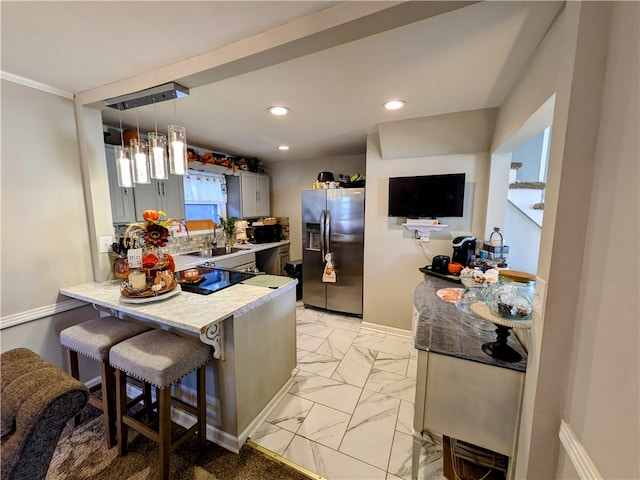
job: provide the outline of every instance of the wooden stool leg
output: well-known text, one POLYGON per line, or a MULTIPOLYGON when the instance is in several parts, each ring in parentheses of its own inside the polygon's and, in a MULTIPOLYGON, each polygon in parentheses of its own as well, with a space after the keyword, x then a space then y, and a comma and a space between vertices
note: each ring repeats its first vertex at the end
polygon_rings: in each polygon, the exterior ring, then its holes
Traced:
POLYGON ((171 420, 170 416, 171 402, 171 386, 157 390, 159 406, 158 405, 159 425, 159 454, 160 476, 162 480, 169 480, 169 471, 171 447, 171 420))
POLYGON ((128 431, 128 426, 123 422, 123 417, 127 412, 126 373, 116 369, 115 373, 116 391, 116 410, 117 414, 116 418, 117 432, 117 439, 119 454, 122 456, 126 454, 128 431))
MULTIPOLYGON (((79 380, 79 371, 78 356, 77 352, 73 351, 69 349, 65 348, 67 360, 69 367, 70 371, 70 375, 77 380, 79 380)), ((81 421, 80 413, 74 417, 74 426, 77 427, 80 425, 81 421)))
POLYGON ((207 426, 206 417, 206 367, 199 367, 197 374, 197 395, 198 427, 199 443, 201 452, 205 450, 207 440, 206 435, 206 424, 207 426))
POLYGON ((102 394, 105 434, 109 449, 115 445, 117 436, 116 425, 117 416, 116 411, 115 373, 115 371, 107 361, 101 363, 102 387, 102 394))

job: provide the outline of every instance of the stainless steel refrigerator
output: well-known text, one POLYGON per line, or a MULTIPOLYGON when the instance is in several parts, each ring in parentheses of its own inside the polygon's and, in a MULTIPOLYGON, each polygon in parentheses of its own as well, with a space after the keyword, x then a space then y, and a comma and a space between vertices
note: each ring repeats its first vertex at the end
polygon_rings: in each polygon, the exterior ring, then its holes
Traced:
POLYGON ((303 238, 302 299, 305 305, 348 314, 362 316, 363 304, 364 211, 365 188, 344 188, 342 189, 302 190, 302 234, 303 238), (335 283, 323 282, 326 253, 331 253, 336 275, 335 283))

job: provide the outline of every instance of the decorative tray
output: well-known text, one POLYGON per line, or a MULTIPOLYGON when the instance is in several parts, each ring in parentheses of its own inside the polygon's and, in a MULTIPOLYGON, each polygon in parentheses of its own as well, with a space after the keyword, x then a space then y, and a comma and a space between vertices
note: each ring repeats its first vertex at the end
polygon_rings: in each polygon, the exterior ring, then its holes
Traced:
POLYGON ((161 289, 157 290, 153 290, 152 288, 147 288, 143 290, 133 290, 128 288, 124 283, 121 289, 121 293, 123 297, 128 298, 143 298, 156 297, 171 292, 178 284, 174 278, 171 283, 164 285, 161 289))
POLYGON ((502 318, 495 315, 490 311, 488 306, 483 302, 478 302, 471 304, 470 308, 472 312, 484 319, 493 323, 499 325, 509 328, 524 329, 531 329, 531 320, 515 321, 511 321, 505 318, 502 318))
POLYGON ((460 284, 461 282, 460 276, 456 276, 447 274, 443 274, 432 271, 431 265, 422 267, 418 270, 424 274, 432 276, 446 280, 451 282, 460 284))
POLYGON ((179 285, 176 283, 172 289, 164 292, 160 294, 146 297, 131 297, 121 296, 120 301, 124 303, 140 304, 153 302, 167 299, 172 297, 178 294, 182 291, 179 285))

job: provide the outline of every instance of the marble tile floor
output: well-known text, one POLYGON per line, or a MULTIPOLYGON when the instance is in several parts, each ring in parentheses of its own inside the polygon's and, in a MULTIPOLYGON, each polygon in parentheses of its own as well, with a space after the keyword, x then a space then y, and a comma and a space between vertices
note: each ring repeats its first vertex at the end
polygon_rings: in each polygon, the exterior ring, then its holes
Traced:
MULTIPOLYGON (((412 426, 417 356, 409 338, 362 328, 360 319, 307 308, 297 302, 297 366, 293 386, 251 437, 253 442, 329 480, 388 480, 411 479, 412 426)), ((423 443, 419 472, 419 480, 446 480, 442 473, 442 439, 433 436, 423 443)))

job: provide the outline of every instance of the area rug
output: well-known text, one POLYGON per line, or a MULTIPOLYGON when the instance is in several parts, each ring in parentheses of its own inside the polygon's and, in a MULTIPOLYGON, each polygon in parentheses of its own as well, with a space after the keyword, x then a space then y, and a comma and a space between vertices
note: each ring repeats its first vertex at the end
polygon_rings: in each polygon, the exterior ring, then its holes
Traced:
MULTIPOLYGON (((99 410, 88 405, 83 412, 83 422, 78 428, 74 428, 72 419, 63 431, 49 468, 46 480, 82 480, 95 479, 106 480, 111 479, 154 480, 159 478, 158 453, 158 445, 130 429, 127 455, 119 457, 117 447, 107 448, 104 435, 103 420, 99 410)), ((239 454, 234 454, 208 441, 206 450, 201 455, 198 450, 197 439, 192 437, 173 452, 170 461, 170 478, 178 480, 307 480, 312 477, 303 474, 293 468, 270 457, 247 445, 243 446, 239 454)))

